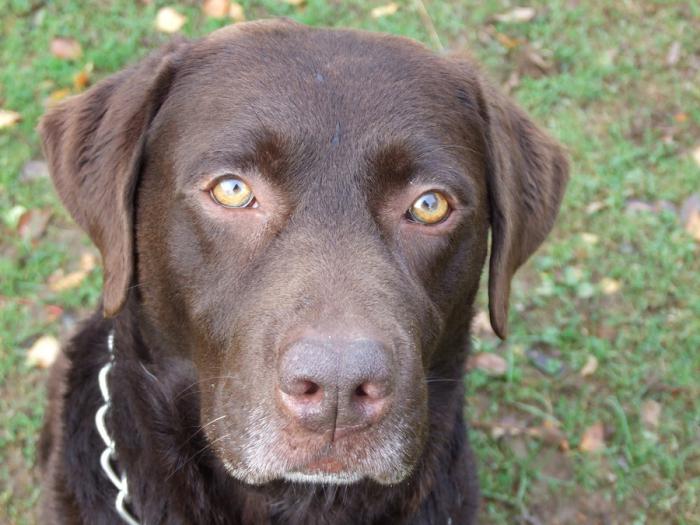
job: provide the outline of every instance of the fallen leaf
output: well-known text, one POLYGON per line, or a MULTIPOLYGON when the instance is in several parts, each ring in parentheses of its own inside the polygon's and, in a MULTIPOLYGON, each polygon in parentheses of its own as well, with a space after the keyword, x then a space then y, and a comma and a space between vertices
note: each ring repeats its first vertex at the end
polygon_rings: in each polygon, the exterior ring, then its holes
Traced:
POLYGON ((235 22, 245 22, 246 18, 243 6, 236 2, 231 2, 229 13, 229 17, 235 22))
POLYGON ((545 443, 550 445, 557 446, 560 450, 567 451, 569 450, 569 443, 558 422, 548 417, 539 427, 528 429, 528 435, 541 439, 545 443))
POLYGON ((36 340, 27 353, 27 364, 41 368, 47 368, 53 364, 60 351, 60 345, 57 339, 52 336, 43 336, 36 340))
POLYGON ((381 6, 375 8, 371 10, 371 17, 375 19, 395 14, 398 10, 399 6, 396 2, 391 2, 391 3, 381 6))
POLYGON ((688 114, 684 112, 679 112, 674 115, 674 119, 676 122, 680 124, 685 123, 688 119, 688 114))
POLYGON ((64 60, 74 60, 82 56, 82 48, 78 41, 72 38, 64 37, 56 37, 51 40, 50 49, 51 54, 57 58, 64 60))
POLYGON ((17 225, 17 234, 25 241, 32 241, 41 237, 45 232, 52 214, 49 210, 32 209, 24 212, 20 218, 17 225))
POLYGON ((700 165, 700 145, 693 150, 692 155, 693 158, 698 165, 699 167, 700 165))
POLYGON ((694 194, 687 198, 682 206, 680 214, 682 223, 685 229, 696 241, 700 242, 700 194, 694 194))
POLYGON ((30 160, 25 163, 22 168, 20 178, 20 182, 27 182, 49 178, 49 173, 48 164, 42 160, 30 160))
POLYGON ((674 41, 669 49, 666 57, 666 61, 667 65, 672 66, 676 65, 680 58, 681 49, 681 45, 679 41, 674 41))
POLYGON ((617 293, 621 288, 621 283, 614 279, 605 277, 600 280, 599 285, 602 291, 606 295, 611 295, 617 293))
POLYGON ((54 105, 67 97, 71 95, 71 90, 67 88, 63 88, 52 92, 46 100, 46 107, 50 107, 54 105))
POLYGON ((595 373, 598 367, 598 361, 596 357, 591 354, 587 359, 587 360, 583 367, 581 368, 580 373, 581 377, 586 377, 591 375, 595 373))
POLYGON ((202 10, 205 15, 212 18, 223 18, 228 16, 230 5, 230 0, 205 0, 202 5, 202 10))
POLYGON ((20 113, 13 111, 4 109, 0 109, 0 129, 9 127, 13 126, 18 123, 21 119, 20 113))
POLYGON ((565 367, 562 361, 545 353, 535 349, 528 349, 526 354, 533 366, 546 375, 555 376, 561 375, 564 371, 565 367))
POLYGON ((482 336, 489 335, 494 335, 490 322, 489 314, 483 310, 479 310, 474 317, 472 323, 472 331, 474 335, 482 336))
POLYGON ((48 322, 54 322, 62 316, 64 312, 63 308, 61 306, 52 304, 48 304, 44 306, 44 309, 48 322))
POLYGON ((602 422, 598 422, 585 430, 578 448, 583 452, 597 452, 603 450, 605 447, 605 430, 602 422))
POLYGON ((163 7, 156 13, 155 26, 158 31, 166 33, 174 33, 180 30, 185 23, 187 18, 171 7, 163 7))
POLYGON ((657 430, 662 409, 661 404, 653 400, 645 400, 641 407, 641 420, 644 426, 648 430, 657 430))
POLYGON ((94 67, 93 63, 88 63, 82 70, 77 73, 73 76, 73 83, 74 89, 78 92, 83 91, 90 83, 90 77, 94 67))
POLYGON ((83 270, 79 270, 65 274, 61 271, 57 272, 50 277, 48 282, 50 291, 57 293, 78 287, 89 273, 83 270))
POLYGON ((80 270, 86 272, 90 272, 95 268, 96 264, 96 258, 94 254, 90 252, 86 251, 81 255, 80 264, 80 270))
POLYGON ((595 234, 585 232, 581 234, 581 237, 584 242, 585 243, 589 245, 594 245, 598 243, 599 239, 599 237, 595 234))
POLYGON ((496 21, 504 23, 523 23, 531 21, 536 16, 536 10, 531 7, 517 7, 505 13, 496 15, 493 17, 496 21))
POLYGON ((493 377, 500 377, 505 375, 508 369, 507 362, 501 357, 495 354, 486 352, 482 352, 469 357, 467 364, 467 369, 478 369, 493 377))
POLYGON ((586 213, 586 214, 591 215, 596 213, 605 207, 605 204, 599 201, 593 201, 587 205, 585 209, 586 213))
POLYGON ((496 38, 500 44, 504 47, 509 50, 514 49, 520 45, 521 41, 517 39, 512 38, 506 35, 501 33, 497 33, 496 38))
POLYGON ((298 7, 299 6, 303 5, 306 1, 307 0, 283 0, 286 4, 298 7))

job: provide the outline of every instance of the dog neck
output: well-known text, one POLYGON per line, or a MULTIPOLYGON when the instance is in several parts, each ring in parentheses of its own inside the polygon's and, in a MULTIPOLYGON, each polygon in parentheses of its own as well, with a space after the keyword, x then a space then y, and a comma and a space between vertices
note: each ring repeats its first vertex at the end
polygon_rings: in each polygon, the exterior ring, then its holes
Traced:
POLYGON ((77 469, 66 468, 66 477, 75 479, 68 486, 79 487, 78 478, 87 476, 96 481, 89 489, 82 487, 73 494, 79 507, 94 507, 96 500, 104 503, 99 512, 114 519, 114 499, 117 492, 99 467, 99 455, 104 447, 96 430, 81 423, 92 417, 102 401, 97 378, 100 369, 109 358, 106 341, 108 332, 115 329, 115 361, 110 373, 111 404, 108 425, 116 444, 120 468, 127 472, 133 509, 142 522, 275 524, 370 523, 392 516, 391 523, 465 523, 476 510, 477 501, 464 499, 466 495, 475 494, 476 480, 471 477, 475 471, 463 423, 463 390, 460 371, 456 379, 430 383, 430 443, 411 477, 398 485, 384 487, 368 480, 346 486, 305 484, 277 481, 261 486, 251 486, 231 477, 210 448, 201 426, 196 376, 192 365, 180 357, 157 365, 152 361, 153 350, 144 343, 154 335, 144 333, 138 314, 128 308, 118 319, 91 323, 78 335, 70 353, 72 364, 65 415, 66 443, 76 442, 64 450, 64 461, 77 469))

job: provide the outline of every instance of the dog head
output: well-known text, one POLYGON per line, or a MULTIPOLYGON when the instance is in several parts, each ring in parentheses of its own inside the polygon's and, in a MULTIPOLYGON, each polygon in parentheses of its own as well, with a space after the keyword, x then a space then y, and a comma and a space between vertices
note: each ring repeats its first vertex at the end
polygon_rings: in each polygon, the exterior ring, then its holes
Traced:
POLYGON ((471 314, 491 230, 489 293, 491 320, 496 333, 505 337, 510 279, 550 231, 563 195, 568 169, 564 153, 515 105, 489 84, 469 60, 439 56, 404 38, 350 31, 314 29, 286 22, 258 22, 225 28, 200 41, 175 43, 52 110, 42 121, 41 131, 54 182, 65 205, 101 251, 104 267, 104 309, 106 316, 118 316, 130 293, 139 306, 153 354, 176 356, 193 364, 201 397, 200 418, 212 448, 234 477, 255 484, 276 480, 347 483, 366 478, 388 485, 405 479, 419 460, 429 433, 429 403, 438 393, 440 378, 459 384, 471 314))

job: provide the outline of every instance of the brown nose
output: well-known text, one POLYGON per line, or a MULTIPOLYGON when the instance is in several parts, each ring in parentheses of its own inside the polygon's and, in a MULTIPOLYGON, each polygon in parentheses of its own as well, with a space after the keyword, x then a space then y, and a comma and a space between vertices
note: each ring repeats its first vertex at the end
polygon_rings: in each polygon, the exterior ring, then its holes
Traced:
POLYGON ((379 341, 367 339, 339 340, 335 338, 322 338, 316 339, 299 339, 283 349, 279 362, 279 390, 283 407, 296 422, 308 430, 322 434, 331 432, 331 439, 338 439, 345 435, 365 428, 379 421, 387 410, 393 385, 391 355, 379 341))

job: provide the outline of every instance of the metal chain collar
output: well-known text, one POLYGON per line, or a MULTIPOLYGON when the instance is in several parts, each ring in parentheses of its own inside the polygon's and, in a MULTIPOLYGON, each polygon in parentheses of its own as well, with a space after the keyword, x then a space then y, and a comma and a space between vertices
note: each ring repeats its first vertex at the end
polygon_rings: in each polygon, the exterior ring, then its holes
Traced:
POLYGON ((114 363, 114 330, 110 330, 108 337, 109 361, 99 370, 98 381, 104 403, 100 406, 95 415, 95 425, 99 434, 104 442, 106 447, 100 455, 100 465, 107 477, 118 491, 115 501, 115 509, 124 522, 130 525, 141 525, 128 508, 130 498, 126 473, 122 472, 120 477, 115 471, 114 466, 117 461, 116 446, 106 427, 105 416, 111 405, 111 400, 107 381, 107 377, 114 363))

